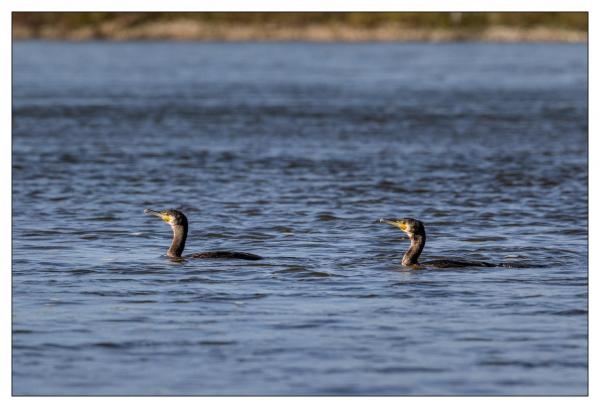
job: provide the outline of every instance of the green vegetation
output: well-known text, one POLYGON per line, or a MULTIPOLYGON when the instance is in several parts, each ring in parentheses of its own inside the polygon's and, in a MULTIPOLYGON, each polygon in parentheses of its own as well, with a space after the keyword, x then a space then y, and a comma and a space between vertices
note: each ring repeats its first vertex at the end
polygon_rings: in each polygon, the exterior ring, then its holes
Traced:
MULTIPOLYGON (((183 22, 205 27, 240 26, 258 28, 253 32, 259 37, 266 27, 282 29, 293 29, 297 33, 307 26, 328 28, 337 27, 366 31, 386 27, 398 27, 415 30, 435 30, 475 32, 495 27, 513 28, 523 30, 539 28, 587 33, 588 25, 588 13, 560 13, 550 12, 528 13, 446 13, 425 13, 375 12, 371 13, 357 12, 337 12, 333 13, 315 12, 284 13, 278 12, 203 12, 199 13, 151 12, 120 13, 102 12, 59 12, 39 13, 14 12, 13 17, 13 27, 16 38, 28 38, 43 37, 68 38, 74 30, 87 30, 87 36, 97 38, 110 38, 118 35, 117 30, 130 30, 159 23, 170 24, 183 22)), ((207 35, 204 33, 195 35, 201 37, 207 35)), ((162 35, 169 37, 169 33, 162 35)))
POLYGON ((310 24, 325 24, 340 23, 363 27, 371 27, 389 23, 400 23, 409 27, 428 28, 450 28, 459 26, 466 28, 480 28, 492 25, 498 25, 522 27, 542 26, 567 28, 587 31, 588 21, 586 13, 555 13, 551 12, 529 13, 399 13, 384 12, 364 13, 351 12, 345 13, 301 12, 295 13, 233 12, 229 13, 219 12, 193 13, 158 12, 154 13, 146 12, 135 13, 83 12, 62 13, 51 12, 47 13, 13 13, 13 23, 28 26, 57 25, 67 28, 77 28, 96 25, 117 19, 128 21, 132 26, 151 21, 186 19, 212 23, 228 23, 259 24, 270 23, 299 26, 310 24))

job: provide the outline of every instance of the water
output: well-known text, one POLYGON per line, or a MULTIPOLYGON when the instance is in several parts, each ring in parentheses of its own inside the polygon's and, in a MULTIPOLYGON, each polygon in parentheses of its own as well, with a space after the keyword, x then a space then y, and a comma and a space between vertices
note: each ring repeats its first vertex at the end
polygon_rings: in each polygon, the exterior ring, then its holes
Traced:
POLYGON ((532 44, 252 44, 15 42, 13 52, 13 393, 19 395, 224 394, 247 395, 283 394, 536 395, 587 393, 587 51, 585 45, 532 44), (381 217, 414 217, 424 221, 429 236, 422 260, 443 257, 543 265, 529 268, 404 269, 399 262, 408 242, 399 230, 376 222, 381 217), (189 216, 191 229, 186 252, 227 249, 264 255, 264 261, 202 260, 175 263, 164 256, 172 234, 166 223, 142 213, 144 208, 179 208, 189 216))

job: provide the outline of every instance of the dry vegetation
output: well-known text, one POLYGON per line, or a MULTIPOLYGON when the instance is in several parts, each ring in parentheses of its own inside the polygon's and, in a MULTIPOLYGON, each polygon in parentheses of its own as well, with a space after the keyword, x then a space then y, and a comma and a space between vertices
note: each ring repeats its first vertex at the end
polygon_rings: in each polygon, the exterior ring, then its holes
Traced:
POLYGON ((586 13, 253 13, 92 13, 13 13, 13 39, 55 39, 78 40, 166 40, 241 41, 463 41, 469 40, 488 41, 553 41, 576 42, 587 41, 588 18, 586 13))

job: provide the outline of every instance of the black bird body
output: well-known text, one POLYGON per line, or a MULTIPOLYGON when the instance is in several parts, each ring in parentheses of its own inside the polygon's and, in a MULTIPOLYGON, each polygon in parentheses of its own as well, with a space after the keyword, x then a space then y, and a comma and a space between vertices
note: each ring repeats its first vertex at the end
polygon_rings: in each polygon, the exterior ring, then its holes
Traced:
POLYGON ((191 258, 227 258, 236 259, 255 260, 259 260, 263 258, 257 255, 245 252, 220 251, 210 251, 208 252, 203 252, 190 254, 184 257, 191 258))
POLYGON ((426 261, 418 264, 418 265, 429 266, 440 268, 448 268, 471 267, 492 267, 501 266, 495 264, 482 261, 467 261, 447 259, 436 260, 426 261))
POLYGON ((505 266, 481 261, 469 261, 446 259, 433 260, 419 263, 418 259, 425 245, 426 240, 426 236, 424 224, 418 220, 410 218, 404 218, 402 219, 380 219, 380 222, 387 223, 400 229, 407 234, 411 242, 409 249, 405 253, 402 260, 402 265, 413 267, 427 266, 441 268, 479 267, 488 267, 505 266))
POLYGON ((225 258, 234 259, 259 260, 263 258, 257 255, 245 252, 221 251, 214 251, 195 253, 183 256, 183 251, 185 247, 188 231, 188 221, 186 216, 181 212, 177 210, 172 210, 156 211, 147 209, 143 211, 150 215, 157 216, 170 225, 173 231, 173 240, 167 252, 167 256, 174 259, 191 258, 225 258))

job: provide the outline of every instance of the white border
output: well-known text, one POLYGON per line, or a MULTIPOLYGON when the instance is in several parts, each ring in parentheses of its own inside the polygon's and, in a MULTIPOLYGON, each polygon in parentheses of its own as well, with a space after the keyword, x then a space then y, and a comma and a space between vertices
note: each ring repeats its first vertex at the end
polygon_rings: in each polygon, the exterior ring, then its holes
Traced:
MULTIPOLYGON (((359 0, 311 0, 299 1, 256 0, 252 1, 228 0, 201 2, 186 0, 172 0, 168 2, 152 0, 142 2, 129 0, 91 0, 84 2, 63 1, 3 0, 0 4, 0 60, 3 68, 0 83, 2 94, 0 101, 0 127, 2 134, 0 141, 0 186, 2 193, 0 200, 1 265, 0 300, 2 306, 0 346, 0 400, 3 406, 27 406, 31 404, 42 404, 47 407, 58 406, 62 408, 80 406, 84 404, 94 406, 143 404, 145 408, 164 404, 196 407, 200 404, 220 407, 232 404, 265 407, 320 405, 342 405, 348 407, 376 404, 381 406, 398 407, 399 403, 417 407, 424 407, 435 403, 450 407, 457 406, 464 408, 487 406, 491 407, 518 406, 542 404, 546 407, 561 406, 589 406, 596 397, 598 386, 597 376, 594 369, 598 367, 594 344, 598 344, 595 296, 590 295, 590 397, 544 398, 523 397, 507 398, 455 397, 430 397, 397 398, 377 397, 351 398, 265 398, 261 397, 247 398, 226 397, 197 399, 184 397, 170 398, 87 398, 84 402, 77 398, 11 397, 11 329, 10 325, 11 291, 11 152, 11 11, 18 11, 590 11, 589 59, 590 73, 599 72, 594 27, 600 27, 600 18, 595 17, 600 11, 599 2, 575 0, 567 1, 548 0, 542 1, 505 0, 469 1, 431 0, 425 1, 359 0)), ((597 102, 598 88, 594 75, 590 74, 590 100, 589 131, 590 165, 589 170, 590 188, 589 192, 590 224, 590 293, 595 293, 597 279, 593 276, 598 269, 598 257, 593 256, 598 243, 593 232, 598 231, 598 222, 594 210, 598 195, 598 189, 594 184, 598 173, 594 158, 598 158, 598 106, 597 102)))
POLYGON ((3 2, 9 10, 21 11, 408 11, 566 11, 584 11, 590 9, 593 1, 574 0, 570 1, 558 0, 532 1, 520 0, 487 0, 486 2, 462 0, 439 0, 417 1, 395 0, 306 0, 302 2, 277 0, 254 0, 250 2, 239 0, 225 0, 206 2, 201 2, 189 0, 171 0, 167 2, 155 0, 148 0, 143 2, 128 0, 109 0, 101 1, 97 0, 75 3, 69 0, 53 1, 31 0, 7 0, 3 2))

